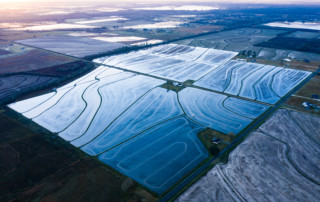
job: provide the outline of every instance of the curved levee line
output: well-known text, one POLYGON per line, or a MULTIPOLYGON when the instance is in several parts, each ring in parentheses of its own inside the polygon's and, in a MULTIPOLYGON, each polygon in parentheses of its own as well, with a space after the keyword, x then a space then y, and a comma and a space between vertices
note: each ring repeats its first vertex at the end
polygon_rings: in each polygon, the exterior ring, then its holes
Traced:
MULTIPOLYGON (((183 144, 183 151, 179 151, 179 153, 173 158, 168 161, 164 164, 163 164, 154 172, 142 181, 146 184, 151 187, 156 188, 161 188, 167 183, 175 176, 179 174, 179 172, 177 172, 173 175, 169 176, 171 177, 169 178, 161 184, 157 186, 153 185, 148 182, 148 180, 158 173, 162 171, 161 170, 165 168, 171 163, 183 156, 188 149, 188 147, 185 142, 176 142, 166 147, 166 150, 162 149, 161 152, 159 152, 156 154, 150 157, 148 160, 150 160, 155 157, 162 153, 164 153, 171 148, 177 145, 183 144)), ((180 169, 180 171, 184 169, 194 162, 190 161, 192 162, 190 162, 180 169)), ((196 156, 195 159, 193 160, 196 160, 196 156)))
MULTIPOLYGON (((189 132, 187 135, 192 143, 193 143, 195 147, 199 153, 199 155, 194 157, 193 161, 188 162, 187 164, 182 167, 179 171, 174 174, 160 185, 161 186, 153 186, 148 183, 147 180, 157 173, 168 164, 178 158, 179 158, 179 155, 178 155, 174 158, 168 162, 167 163, 167 164, 160 167, 160 169, 159 169, 151 175, 147 177, 144 181, 144 182, 150 186, 155 187, 159 187, 159 188, 166 184, 173 178, 180 173, 185 169, 189 167, 194 163, 195 163, 194 161, 200 160, 202 156, 204 156, 204 160, 208 158, 208 153, 206 152, 204 153, 202 149, 200 147, 198 143, 194 141, 194 140, 191 136, 192 133, 198 129, 195 129, 190 131, 189 132)), ((198 165, 202 162, 199 162, 199 163, 195 165, 198 165)), ((185 154, 183 153, 182 153, 181 156, 185 154)), ((197 136, 198 140, 200 139, 197 136)), ((186 173, 190 173, 190 170, 189 172, 186 173)), ((187 147, 186 150, 187 152, 187 147)), ((182 177, 183 178, 185 175, 182 177)), ((203 146, 204 148, 204 145, 203 146)))
MULTIPOLYGON (((311 142, 312 141, 319 146, 320 146, 320 143, 313 138, 309 133, 309 132, 304 129, 299 122, 295 120, 292 116, 290 111, 287 111, 290 118, 301 130, 306 136, 310 138, 311 142)), ((311 116, 310 114, 309 116, 311 116)))
POLYGON ((237 196, 239 200, 243 201, 247 201, 240 193, 235 187, 225 174, 219 165, 215 166, 217 167, 217 171, 220 175, 222 178, 222 179, 226 184, 232 191, 237 196))
MULTIPOLYGON (((137 154, 138 153, 145 149, 144 148, 140 148, 137 150, 131 152, 133 153, 131 153, 124 158, 120 160, 117 164, 117 167, 122 168, 120 169, 127 171, 131 171, 127 169, 120 165, 121 163, 126 161, 137 154)), ((145 147, 149 147, 156 143, 161 141, 161 140, 166 138, 171 135, 171 133, 174 133, 180 129, 179 127, 174 129, 168 134, 166 134, 152 142, 151 145, 149 144, 145 147)), ((158 155, 157 154, 153 154, 153 155, 148 157, 148 159, 144 159, 144 161, 139 163, 140 164, 135 164, 135 167, 131 168, 131 170, 136 168, 142 165, 144 162, 149 160, 150 159, 151 159, 158 155)), ((121 151, 121 149, 117 151, 117 153, 113 156, 117 156, 121 151)))
POLYGON ((310 177, 299 168, 294 162, 291 158, 290 156, 291 150, 290 146, 285 142, 264 132, 260 130, 259 131, 260 133, 272 138, 278 141, 279 142, 283 143, 286 147, 286 156, 288 160, 295 170, 305 178, 310 181, 319 186, 320 186, 320 183, 315 180, 314 179, 310 177))
MULTIPOLYGON (((94 114, 94 118, 90 120, 90 124, 83 134, 76 138, 72 140, 72 144, 79 147, 96 137, 96 135, 100 134, 101 130, 105 130, 105 124, 101 125, 101 121, 103 121, 102 114, 103 116, 104 112, 101 108, 106 104, 110 104, 114 103, 115 101, 114 99, 104 99, 106 91, 101 92, 105 86, 100 86, 97 90, 99 97, 100 103, 98 109, 94 114), (110 100, 112 103, 106 102, 110 100), (96 124, 94 128, 92 124, 96 124), (90 131, 93 130, 93 133, 90 131)), ((127 109, 129 105, 136 101, 137 97, 141 97, 143 95, 152 88, 153 89, 163 84, 165 82, 159 79, 155 80, 153 78, 145 77, 150 79, 145 79, 144 76, 136 76, 140 84, 135 82, 134 87, 124 83, 119 84, 122 85, 121 92, 123 95, 127 94, 126 90, 128 90, 135 95, 136 87, 142 86, 141 91, 140 92, 138 87, 138 92, 133 101, 132 98, 127 98, 123 106, 119 106, 122 108, 116 110, 112 115, 112 117, 108 118, 107 124, 113 121, 115 117, 116 117, 126 109, 127 109), (156 82, 152 84, 153 80, 156 82)), ((110 88, 108 93, 116 92, 114 88, 110 88)), ((133 78, 135 77, 130 77, 133 78)))
POLYGON ((83 147, 82 149, 91 155, 95 155, 95 154, 121 142, 128 138, 137 134, 144 130, 149 128, 158 123, 169 119, 176 116, 183 114, 183 113, 177 102, 176 93, 172 91, 167 94, 165 89, 161 88, 156 88, 143 97, 139 100, 131 107, 119 117, 102 132, 101 135, 94 140, 89 144, 83 147))
POLYGON ((230 79, 232 72, 231 72, 233 68, 237 68, 238 66, 235 64, 229 66, 231 67, 226 67, 226 65, 228 65, 232 62, 224 62, 220 64, 215 68, 211 71, 210 71, 198 79, 197 83, 194 84, 196 85, 205 88, 210 89, 214 89, 215 91, 222 92, 226 89, 222 87, 224 86, 221 86, 221 89, 214 88, 210 85, 213 83, 208 84, 208 80, 212 80, 211 78, 216 74, 218 73, 218 76, 223 73, 225 78, 226 77, 228 78, 222 80, 230 80, 230 79), (219 72, 221 71, 222 73, 219 72), (229 75, 230 72, 230 76, 229 75))
MULTIPOLYGON (((261 77, 261 78, 254 83, 254 85, 252 85, 252 87, 254 91, 255 95, 255 99, 253 100, 257 100, 257 93, 256 86, 259 82, 260 80, 264 78, 264 76, 261 77)), ((272 68, 263 75, 266 75, 275 69, 273 68, 272 68)), ((265 66, 267 66, 266 64, 265 66)))
POLYGON ((43 111, 41 113, 31 119, 34 119, 38 117, 53 107, 58 103, 59 103, 62 98, 70 91, 74 89, 76 87, 72 87, 66 92, 57 100, 55 104, 51 105, 50 107, 43 111))
POLYGON ((57 93, 56 91, 53 95, 42 102, 40 103, 28 110, 23 112, 19 112, 22 114, 22 113, 26 113, 32 110, 41 105, 49 100, 57 94, 57 93))
POLYGON ((76 118, 75 120, 74 120, 68 125, 63 129, 57 132, 60 133, 65 130, 71 125, 80 117, 87 107, 88 105, 86 101, 83 97, 84 94, 89 87, 99 82, 100 82, 100 80, 96 80, 98 81, 94 82, 88 86, 87 87, 83 92, 81 96, 81 98, 85 104, 85 106, 81 112, 76 118))
MULTIPOLYGON (((277 95, 280 97, 284 97, 293 89, 301 83, 310 76, 311 73, 308 74, 306 71, 294 70, 290 69, 284 69, 282 70, 286 73, 282 75, 284 76, 289 75, 288 77, 290 76, 293 71, 294 73, 293 78, 290 78, 290 79, 285 82, 282 82, 282 84, 289 82, 289 87, 290 85, 289 89, 288 87, 284 88, 288 91, 285 91, 286 93, 282 95, 284 96, 277 95), (293 79, 295 79, 294 82, 290 82, 293 79), (291 70, 291 72, 289 71, 291 70), (299 78, 299 74, 300 76, 299 78)), ((273 80, 272 81, 271 88, 272 88, 275 93, 277 91, 273 89, 274 85, 273 80)), ((276 76, 278 75, 274 75, 274 77, 276 76)), ((280 80, 282 79, 277 78, 280 80)), ((279 77, 281 78, 280 75, 279 77)), ((278 73, 280 73, 279 71, 278 73)), ((279 93, 281 93, 280 91, 279 93)))
MULTIPOLYGON (((102 97, 99 90, 100 90, 100 88, 107 86, 111 84, 117 83, 117 82, 125 80, 133 77, 136 76, 135 74, 129 77, 126 77, 126 78, 109 83, 106 84, 101 86, 97 89, 97 92, 100 98, 100 102, 99 106, 90 122, 87 128, 83 133, 82 135, 78 136, 78 137, 71 140, 69 140, 69 142, 73 141, 81 137, 87 132, 90 127, 100 108, 102 103, 102 97)), ((63 130, 59 132, 63 132, 64 131, 72 125, 77 119, 78 120, 85 110, 86 109, 86 107, 76 119, 75 121, 71 122, 73 123, 71 124, 63 130)), ((81 98, 82 96, 82 98, 86 104, 87 107, 87 103, 86 101, 83 97, 85 92, 83 92, 81 98)))
MULTIPOLYGON (((104 151, 97 154, 98 155, 99 155, 118 146, 122 144, 139 135, 161 124, 173 119, 186 115, 184 112, 183 113, 183 114, 169 118, 151 126, 152 127, 147 128, 133 136, 119 143, 114 146, 113 146, 108 149, 104 150, 104 151)), ((90 143, 91 142, 106 131, 113 123, 114 122, 119 118, 125 113, 125 111, 130 110, 128 109, 132 107, 130 105, 127 109, 116 118, 96 137, 89 142, 84 145, 80 146, 82 147, 90 143)), ((178 103, 179 103, 178 96, 177 92, 176 94, 178 103)), ((140 100, 140 98, 133 104, 131 105, 133 105, 140 100)), ((183 111, 183 108, 182 110, 181 105, 179 105, 180 109, 183 111)), ((143 94, 143 96, 141 98, 145 96, 143 94)), ((153 89, 149 90, 152 91, 153 89)), ((156 86, 155 88, 157 88, 156 86)), ((148 91, 147 93, 149 93, 148 91)))
POLYGON ((232 113, 239 115, 239 116, 253 120, 252 118, 248 117, 245 116, 233 111, 225 106, 225 104, 226 100, 230 97, 228 97, 225 99, 224 100, 222 103, 222 105, 224 108, 232 113))
POLYGON ((241 86, 238 93, 236 94, 238 97, 241 92, 243 87, 243 81, 254 73, 256 73, 256 72, 261 70, 262 68, 266 66, 267 65, 263 65, 261 66, 257 68, 255 68, 257 69, 246 76, 241 80, 241 86))
MULTIPOLYGON (((158 86, 157 86, 153 88, 144 93, 143 95, 139 97, 130 105, 109 123, 102 131, 91 140, 88 142, 80 146, 81 147, 82 147, 90 143, 96 139, 108 129, 111 125, 127 111, 135 104, 146 95, 150 93, 150 92, 156 88, 160 87, 158 86)), ((73 141, 79 138, 84 135, 87 131, 88 129, 84 132, 84 134, 73 140, 71 141, 73 141)), ((99 92, 99 94, 102 102, 102 98, 101 96, 99 92)), ((99 110, 101 105, 101 101, 100 104, 98 111, 97 109, 98 112, 99 110)), ((87 127, 89 128, 91 124, 90 122, 90 125, 87 127)), ((93 121, 94 117, 92 120, 93 121)))
POLYGON ((33 85, 33 84, 38 82, 40 79, 40 77, 38 76, 32 76, 31 78, 27 76, 23 76, 27 79, 26 80, 15 87, 20 87, 21 85, 21 88, 26 88, 33 85), (29 83, 28 84, 27 81, 30 80, 32 81, 29 83), (33 81, 34 77, 36 77, 35 81, 34 79, 33 81), (25 85, 24 86, 25 81, 27 84, 25 85))
POLYGON ((201 92, 206 94, 205 96, 201 96, 202 99, 197 99, 200 97, 196 95, 192 97, 188 96, 187 92, 183 91, 182 95, 184 99, 180 100, 180 94, 179 99, 181 107, 185 107, 184 112, 188 113, 187 117, 202 126, 212 128, 217 131, 227 134, 231 131, 237 134, 242 131, 243 127, 246 127, 253 120, 242 116, 238 116, 238 115, 225 109, 222 105, 223 100, 225 100, 227 96, 225 95, 212 93, 205 91, 189 88, 190 93, 201 92), (196 118, 194 120, 191 116, 196 118))
MULTIPOLYGON (((92 83, 96 83, 98 81, 93 81, 91 82, 82 84, 77 86, 72 90, 62 96, 60 100, 48 109, 46 110, 40 115, 33 119, 36 122, 40 125, 55 133, 58 133, 70 124, 86 106, 84 102, 80 99, 81 95, 85 88, 92 83)), ((56 97, 53 101, 60 97, 56 97)), ((49 104, 53 104, 49 100, 49 104)))
POLYGON ((284 67, 283 69, 279 71, 274 74, 273 74, 270 84, 270 89, 274 94, 280 98, 283 96, 279 96, 275 91, 272 86, 274 81, 275 76, 279 74, 281 72, 285 70, 284 67))
POLYGON ((181 109, 182 109, 183 112, 185 116, 194 122, 206 128, 208 128, 208 127, 201 123, 195 120, 188 116, 188 114, 187 114, 182 106, 181 102, 180 101, 179 95, 177 92, 177 99, 181 109))
MULTIPOLYGON (((35 116, 36 115, 29 116, 31 115, 26 115, 27 117, 31 117, 29 118, 31 119, 35 118, 39 116, 43 113, 48 110, 54 105, 58 103, 63 96, 71 90, 74 88, 72 87, 71 86, 69 90, 68 90, 62 95, 61 96, 56 102, 46 109, 42 111, 41 109, 39 113, 39 114, 35 116)), ((39 105, 32 110, 37 110, 37 108, 42 106, 42 105, 46 106, 46 102, 42 103, 41 105, 39 105)), ((46 100, 49 101, 53 98, 56 96, 51 97, 50 99, 46 100)), ((30 111, 25 113, 24 114, 24 115, 30 113, 28 112, 32 112, 30 111)), ((60 92, 58 90, 55 95, 56 95, 60 92)), ((67 89, 69 88, 64 88, 67 89)), ((62 91, 65 89, 61 90, 62 91)))
MULTIPOLYGON (((285 69, 283 68, 281 69, 273 74, 272 73, 271 80, 268 78, 268 81, 267 86, 269 91, 269 88, 271 93, 273 92, 274 94, 275 95, 279 98, 277 102, 276 103, 282 98, 280 97, 274 92, 272 88, 273 78, 274 80, 274 75, 275 75, 281 71, 282 71, 285 69)), ((255 87, 255 92, 257 92, 256 89, 257 89, 256 86, 258 83, 256 83, 254 87, 255 87)), ((259 81, 260 81, 265 78, 265 77, 266 76, 262 77, 259 81)), ((258 98, 257 94, 256 96, 256 99, 255 100, 259 99, 258 98)), ((268 72, 268 73, 274 70, 275 68, 272 69, 272 70, 268 72)), ((261 101, 264 102, 266 101, 261 101)), ((265 75, 267 75, 266 73, 265 75)), ((268 103, 267 101, 266 103, 268 103)))
POLYGON ((49 82, 54 78, 47 79, 43 79, 43 77, 33 76, 33 77, 28 79, 28 76, 25 76, 26 80, 25 80, 19 84, 14 87, 14 88, 9 89, 8 88, 9 92, 7 90, 7 93, 3 95, 5 95, 13 93, 9 91, 16 91, 18 89, 25 89, 29 87, 35 87, 33 86, 38 85, 49 82), (28 83, 25 85, 23 85, 23 83, 28 83), (28 82, 29 80, 29 84, 28 82), (30 81, 31 80, 33 81, 30 81))
POLYGON ((97 70, 99 73, 98 69, 100 68, 98 67, 96 68, 90 72, 83 76, 79 78, 72 81, 64 86, 60 87, 60 89, 63 89, 68 88, 73 86, 73 87, 82 81, 95 74, 97 70), (74 85, 70 86, 67 86, 72 83, 74 82, 74 85))
POLYGON ((236 65, 233 67, 232 68, 229 75, 228 74, 228 78, 225 80, 227 80, 225 88, 221 91, 224 92, 228 87, 231 83, 233 73, 235 70, 236 69, 237 69, 243 66, 245 64, 239 64, 237 65, 236 65))
MULTIPOLYGON (((257 66, 259 67, 258 65, 251 63, 241 63, 243 64, 232 72, 231 79, 229 84, 224 91, 226 93, 230 94, 235 95, 239 94, 242 86, 242 81, 247 77, 254 73, 256 73, 257 66), (240 89, 238 89, 237 88, 240 84, 240 89), (236 93, 237 91, 238 90, 238 93, 236 93), (233 92, 234 91, 236 92, 233 92)), ((258 68, 260 69, 262 67, 258 68)))
MULTIPOLYGON (((195 154, 201 154, 200 157, 206 158, 208 154, 204 147, 202 145, 200 141, 196 137, 194 132, 192 136, 193 138, 190 140, 189 136, 185 136, 187 132, 194 131, 191 126, 186 129, 184 125, 193 124, 186 117, 182 115, 182 118, 176 118, 178 122, 168 122, 169 125, 165 125, 162 127, 157 127, 153 130, 143 135, 142 139, 137 138, 128 144, 122 146, 122 147, 115 150, 107 155, 101 157, 100 160, 107 161, 113 159, 119 159, 112 163, 111 162, 113 168, 125 168, 121 171, 132 171, 132 166, 136 167, 145 163, 146 163, 144 159, 142 159, 137 162, 139 165, 134 164, 134 165, 127 163, 125 159, 128 158, 128 155, 134 157, 131 161, 139 158, 138 154, 143 152, 147 150, 152 150, 152 153, 147 153, 146 158, 150 159, 150 155, 154 156, 154 152, 158 152, 153 149, 153 145, 158 145, 157 141, 165 151, 165 141, 158 142, 162 139, 169 137, 171 141, 175 139, 180 136, 172 130, 169 134, 164 134, 156 131, 160 130, 162 131, 170 125, 169 129, 176 130, 181 130, 185 131, 180 135, 185 134, 180 138, 183 138, 183 141, 176 140, 179 142, 186 142, 191 145, 192 151, 195 151, 196 148, 202 148, 195 154), (131 151, 130 145, 136 141, 142 146, 135 147, 135 149, 131 151), (141 145, 141 143, 146 142, 146 137, 151 140, 150 144, 141 145), (198 143, 200 147, 195 147, 194 142, 198 143), (157 135, 155 140, 152 134, 157 135), (119 163, 124 163, 125 165, 119 165, 119 163), (173 126, 177 125, 178 128, 173 126), (153 134, 156 132, 158 134, 153 134)), ((153 170, 148 171, 146 174, 151 177, 155 177, 151 185, 144 176, 142 179, 139 175, 135 175, 135 172, 139 172, 137 169, 131 173, 126 173, 126 175, 133 175, 134 178, 138 178, 138 180, 149 187, 157 188, 158 192, 162 192, 167 190, 167 188, 171 187, 175 182, 181 178, 185 177, 196 165, 191 168, 182 172, 178 170, 184 169, 185 164, 180 164, 178 168, 182 169, 176 169, 168 167, 171 170, 167 171, 174 174, 178 174, 181 177, 178 179, 173 178, 172 176, 167 174, 171 180, 168 186, 167 179, 168 178, 164 178, 153 170), (176 170, 180 172, 172 172, 176 170)), ((161 158, 164 163, 166 163, 173 158, 178 158, 171 152, 167 153, 169 157, 168 161, 162 155, 161 158)), ((197 126, 198 131, 204 128, 198 125, 197 126)), ((202 162, 200 158, 196 159, 199 161, 197 164, 202 162)), ((156 172, 160 168, 156 167, 156 172)), ((189 157, 191 161, 193 159, 189 157)), ((183 153, 186 155, 188 153, 183 153)))
MULTIPOLYGON (((122 144, 123 144, 136 137, 149 130, 150 130, 155 127, 164 123, 180 117, 182 117, 185 115, 183 114, 181 115, 179 115, 168 119, 158 123, 154 125, 153 126, 146 129, 127 139, 118 144, 111 147, 110 148, 103 151, 97 154, 96 156, 98 156, 102 154, 119 146, 122 144)), ((82 145, 81 147, 83 147, 82 145)))
POLYGON ((14 88, 15 88, 21 84, 22 83, 26 81, 28 79, 24 76, 19 75, 15 77, 20 77, 24 80, 19 81, 19 83, 18 84, 14 84, 14 85, 1 90, 0 91, 1 92, 5 92, 9 91, 14 88))
POLYGON ((206 50, 196 58, 193 60, 191 60, 196 62, 200 57, 201 57, 208 52, 209 49, 207 47, 206 50))
MULTIPOLYGON (((81 98, 84 102, 85 103, 85 107, 77 117, 77 118, 73 121, 66 127, 64 129, 58 132, 60 133, 64 131, 68 128, 75 122, 79 119, 86 109, 88 105, 87 101, 84 99, 84 95, 88 89, 88 88, 97 83, 101 81, 99 80, 101 79, 97 80, 97 82, 95 82, 89 85, 83 92, 81 96, 81 98)), ((122 79, 103 85, 104 86, 115 83, 119 81, 121 81, 132 77, 125 77, 127 78, 122 79)), ((117 74, 112 74, 114 75, 110 75, 106 77, 102 77, 105 78, 116 75, 117 74)), ((118 72, 120 73, 116 73, 119 74, 124 73, 122 72, 118 72)), ((136 75, 131 76, 133 77, 134 76, 136 75)), ((95 77, 96 78, 98 75, 95 77)))

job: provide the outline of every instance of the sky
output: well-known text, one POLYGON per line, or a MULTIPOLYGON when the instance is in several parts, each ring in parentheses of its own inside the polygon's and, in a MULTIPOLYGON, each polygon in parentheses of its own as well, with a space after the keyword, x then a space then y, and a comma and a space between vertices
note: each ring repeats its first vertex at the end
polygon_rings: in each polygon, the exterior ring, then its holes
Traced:
MULTIPOLYGON (((320 3, 320 0, 199 0, 201 1, 193 0, 183 0, 183 2, 197 3, 203 2, 218 3, 225 3, 229 2, 234 3, 265 3, 263 4, 271 3, 275 4, 273 3, 280 4, 278 3, 291 4, 307 4, 320 3)), ((2 2, 8 3, 31 2, 35 2, 35 1, 43 3, 48 2, 58 2, 55 0, 0 0, 0 4, 2 2)), ((121 0, 117 2, 119 3, 124 2, 144 2, 148 3, 152 2, 157 3, 162 3, 165 1, 153 0, 121 0)), ((64 2, 82 2, 80 3, 88 2, 86 3, 92 2, 92 0, 67 0, 61 1, 63 0, 58 0, 59 1, 64 2)), ((109 3, 116 2, 113 0, 95 0, 93 1, 99 2, 105 2, 109 3)), ((181 2, 181 0, 166 0, 171 3, 176 2, 181 2)))

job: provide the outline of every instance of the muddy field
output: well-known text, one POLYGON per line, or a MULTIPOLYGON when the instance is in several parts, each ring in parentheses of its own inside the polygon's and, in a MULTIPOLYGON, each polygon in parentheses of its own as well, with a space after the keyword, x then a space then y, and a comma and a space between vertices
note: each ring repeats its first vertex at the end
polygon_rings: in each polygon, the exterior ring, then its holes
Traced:
POLYGON ((27 73, 33 74, 49 76, 60 77, 70 77, 75 74, 78 73, 84 72, 92 68, 94 66, 87 62, 81 60, 77 60, 77 61, 59 65, 53 66, 48 67, 30 71, 27 73))
POLYGON ((0 58, 0 74, 8 74, 22 72, 39 69, 46 67, 51 66, 57 65, 70 62, 75 60, 73 58, 44 51, 35 49, 32 50, 23 52, 20 54, 16 54, 12 56, 8 57, 0 58))
POLYGON ((32 75, 27 75, 19 74, 21 75, 16 75, 4 77, 0 77, 0 100, 7 98, 5 97, 15 96, 21 92, 19 91, 24 91, 28 89, 30 89, 30 90, 35 87, 48 84, 53 82, 57 80, 53 77, 38 76, 32 75))
POLYGON ((24 72, 22 73, 11 74, 7 76, 0 76, 0 104, 10 103, 16 99, 27 95, 31 96, 35 93, 40 93, 45 90, 51 90, 59 85, 59 83, 72 80, 74 78, 93 69, 95 67, 91 63, 79 60, 77 61, 63 64, 59 65, 42 68, 24 72))
POLYGON ((0 151, 0 159, 2 163, 0 167, 0 201, 7 201, 11 200, 18 201, 42 200, 49 201, 122 201, 147 199, 151 201, 155 199, 147 193, 133 182, 124 177, 120 177, 104 166, 93 159, 76 150, 68 144, 64 143, 61 139, 38 127, 30 122, 3 108, 0 108, 0 126, 1 130, 0 151))
POLYGON ((316 99, 312 96, 320 95, 320 91, 319 87, 320 83, 320 76, 316 75, 298 91, 287 100, 284 104, 284 106, 293 109, 309 113, 314 114, 320 115, 320 109, 318 109, 312 106, 308 107, 303 106, 303 102, 307 102, 313 105, 320 106, 320 99, 316 99))
POLYGON ((227 199, 229 201, 317 201, 320 193, 320 171, 318 162, 320 151, 320 127, 319 129, 320 118, 306 114, 284 109, 279 110, 260 127, 254 132, 230 154, 228 164, 225 165, 221 164, 216 166, 203 177, 180 196, 176 201, 218 201, 227 199))

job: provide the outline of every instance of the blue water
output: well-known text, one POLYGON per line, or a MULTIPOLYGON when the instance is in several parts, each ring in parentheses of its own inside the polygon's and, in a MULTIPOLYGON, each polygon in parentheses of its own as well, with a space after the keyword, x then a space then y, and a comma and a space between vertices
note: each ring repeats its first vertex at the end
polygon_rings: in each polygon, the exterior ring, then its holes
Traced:
POLYGON ((187 174, 201 162, 208 157, 208 153, 197 136, 197 133, 205 128, 189 120, 186 117, 182 116, 159 125, 124 143, 117 147, 106 152, 99 156, 100 160, 126 175, 153 191, 160 194, 164 192, 187 174))

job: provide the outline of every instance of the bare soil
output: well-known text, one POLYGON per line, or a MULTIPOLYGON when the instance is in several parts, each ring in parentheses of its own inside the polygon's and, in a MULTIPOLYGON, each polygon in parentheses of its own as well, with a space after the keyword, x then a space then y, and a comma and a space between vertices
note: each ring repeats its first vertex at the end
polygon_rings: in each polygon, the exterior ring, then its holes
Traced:
POLYGON ((180 196, 178 197, 177 201, 278 201, 318 201, 318 197, 320 193, 320 171, 319 166, 320 142, 320 117, 313 116, 308 114, 282 109, 274 114, 235 149, 230 153, 228 164, 220 164, 216 166, 197 182, 193 185, 180 196))
POLYGON ((118 201, 140 201, 145 198, 156 200, 153 196, 139 187, 135 183, 126 191, 121 190, 121 186, 126 178, 116 173, 92 158, 71 146, 55 135, 50 133, 24 118, 7 108, 0 108, 0 158, 1 162, 0 169, 0 201, 118 201))
POLYGON ((20 55, 18 55, 11 57, 7 57, 0 59, 0 74, 6 74, 23 72, 27 71, 40 69, 46 67, 57 65, 70 62, 75 60, 74 58, 52 53, 51 52, 39 50, 35 49, 36 50, 31 50, 24 53, 20 55))

